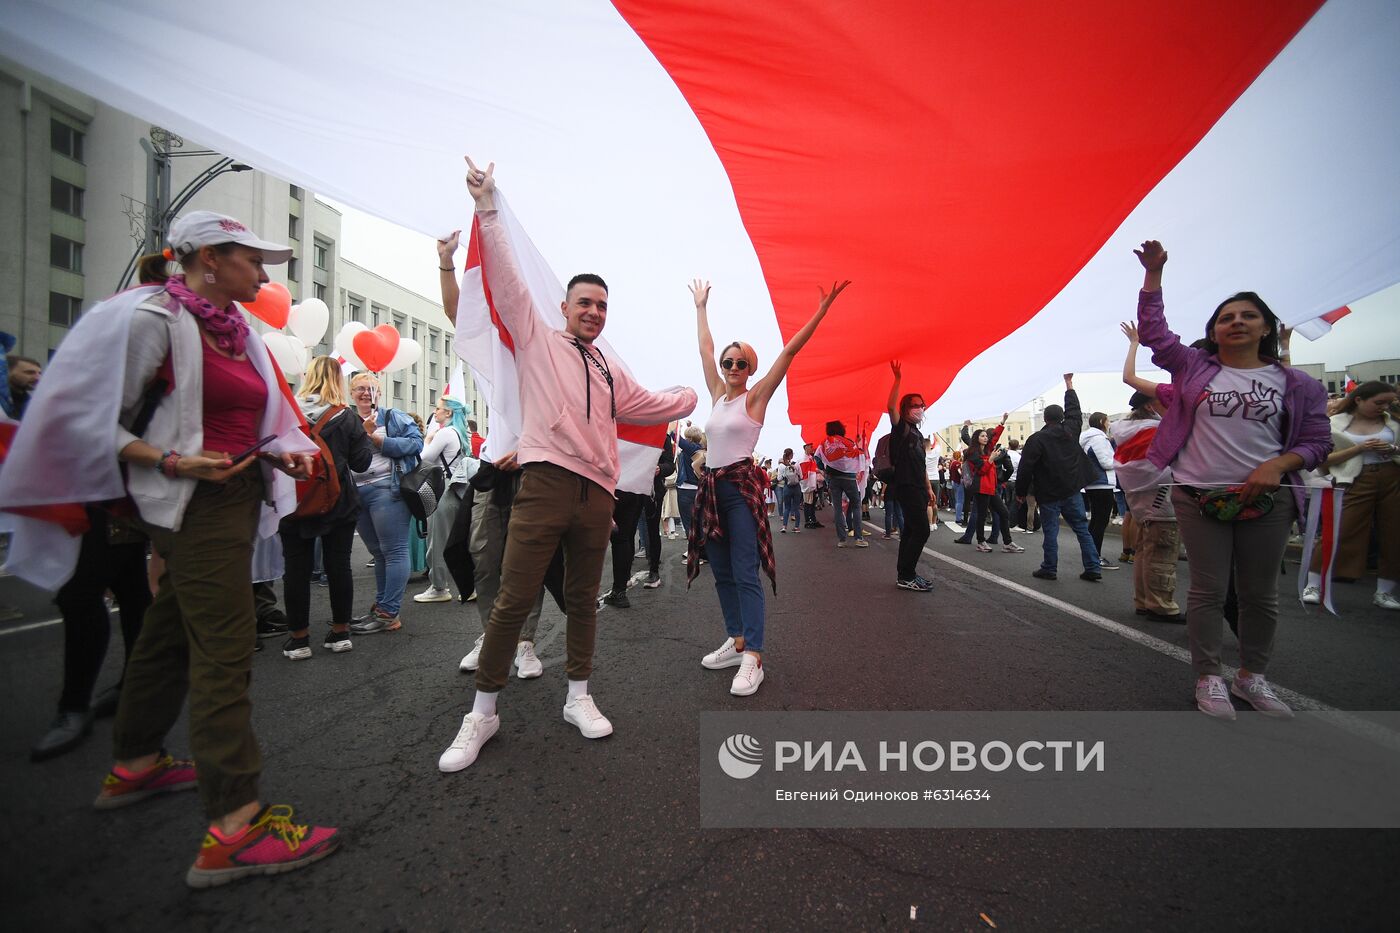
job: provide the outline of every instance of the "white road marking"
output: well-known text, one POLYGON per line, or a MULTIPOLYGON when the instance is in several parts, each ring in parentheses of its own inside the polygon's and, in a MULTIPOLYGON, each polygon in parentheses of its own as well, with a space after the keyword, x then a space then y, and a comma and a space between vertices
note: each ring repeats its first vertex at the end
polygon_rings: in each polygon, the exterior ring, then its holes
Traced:
MULTIPOLYGON (((921 551, 930 557, 1052 608, 1170 658, 1190 666, 1190 652, 1175 645, 1022 584, 1009 580, 983 569, 925 547, 921 551)), ((1276 695, 1295 710, 1323 712, 1337 714, 1328 721, 1348 732, 1386 747, 1400 750, 1400 735, 1366 719, 1348 714, 1335 707, 1269 680, 1276 695)), ((1222 675, 1232 679, 1238 672, 1238 668, 1222 667, 1222 675)), ((883 530, 869 521, 864 526, 877 530, 883 530)))
POLYGON ((43 620, 12 627, 0 628, 0 636, 17 634, 23 632, 51 626, 61 623, 62 618, 52 618, 54 619, 43 620))

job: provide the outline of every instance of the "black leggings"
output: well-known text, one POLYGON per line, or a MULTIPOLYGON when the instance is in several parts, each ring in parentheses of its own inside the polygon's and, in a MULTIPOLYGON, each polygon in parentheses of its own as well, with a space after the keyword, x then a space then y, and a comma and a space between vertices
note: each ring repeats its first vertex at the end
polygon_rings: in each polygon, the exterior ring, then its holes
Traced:
POLYGON ((1089 528, 1090 534, 1101 557, 1103 553, 1102 543, 1105 531, 1110 521, 1115 505, 1115 496, 1112 489, 1088 489, 1087 493, 1090 516, 1089 521, 1089 528))
MULTIPOLYGON (((316 538, 304 538, 294 527, 281 532, 284 555, 283 597, 290 631, 297 632, 309 628, 310 586, 316 538)), ((332 613, 332 625, 349 625, 353 609, 353 581, 349 564, 357 521, 352 519, 334 526, 321 536, 323 563, 327 579, 332 613)))
POLYGON ((90 529, 83 537, 74 574, 57 593, 55 601, 63 617, 65 646, 64 655, 64 683, 59 705, 62 711, 81 712, 89 709, 92 693, 106 656, 110 634, 110 617, 103 598, 110 588, 120 605, 120 618, 126 657, 130 654, 140 631, 143 617, 152 600, 147 578, 146 558, 147 546, 145 539, 132 543, 112 544, 109 540, 109 516, 101 510, 89 509, 90 529))
MULTIPOLYGON (((611 551, 613 571, 612 591, 620 593, 625 592, 632 572, 632 563, 635 557, 638 522, 645 512, 646 503, 650 496, 622 491, 617 491, 613 516, 615 527, 611 534, 611 551)), ((658 513, 655 519, 648 515, 648 572, 659 573, 660 546, 658 513)))
POLYGON ((1010 519, 1009 513, 1005 504, 998 494, 977 493, 975 515, 973 522, 976 535, 976 540, 980 543, 984 542, 985 536, 983 525, 984 521, 990 513, 994 512, 1000 517, 1003 540, 1005 544, 1011 544, 1010 519))
POLYGON ((900 539, 897 568, 897 579, 903 581, 911 580, 916 576, 917 566, 922 550, 930 535, 930 525, 927 512, 929 501, 924 490, 910 487, 894 487, 887 492, 896 499, 903 513, 904 526, 900 539))

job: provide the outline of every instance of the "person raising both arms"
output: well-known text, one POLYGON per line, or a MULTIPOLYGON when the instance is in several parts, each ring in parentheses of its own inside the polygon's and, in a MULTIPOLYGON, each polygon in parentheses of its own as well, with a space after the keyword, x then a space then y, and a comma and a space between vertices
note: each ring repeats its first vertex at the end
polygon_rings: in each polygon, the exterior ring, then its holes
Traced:
POLYGON ((768 476, 749 459, 761 433, 768 404, 795 358, 850 281, 834 284, 829 292, 821 289, 817 312, 785 345, 769 371, 750 386, 758 362, 754 349, 743 341, 732 341, 719 354, 719 367, 707 315, 710 284, 696 279, 690 286, 696 313, 699 354, 714 408, 704 430, 708 441, 707 461, 700 481, 690 535, 688 580, 696 578, 702 546, 710 560, 728 637, 723 644, 700 661, 708 670, 739 666, 729 691, 740 697, 754 694, 764 679, 763 663, 765 603, 758 575, 761 564, 776 589, 776 570, 764 500, 768 476))
POLYGON ((596 739, 613 734, 613 724, 601 713, 588 689, 594 658, 598 591, 609 540, 619 472, 617 422, 656 425, 690 414, 697 396, 689 387, 655 393, 644 388, 597 343, 609 316, 608 288, 602 277, 588 272, 571 278, 560 306, 565 328, 550 327, 535 309, 534 299, 497 208, 493 163, 484 172, 468 159, 467 185, 476 207, 483 273, 491 285, 495 309, 514 343, 522 417, 521 432, 515 458, 524 472, 514 501, 501 569, 501 584, 491 610, 478 660, 475 698, 455 738, 439 759, 440 771, 459 771, 473 764, 483 744, 498 731, 497 699, 508 678, 523 624, 535 605, 550 564, 563 544, 568 693, 561 713, 585 738, 596 739))
POLYGON ((1204 349, 1189 347, 1166 325, 1161 285, 1167 251, 1154 239, 1134 250, 1146 273, 1138 304, 1138 331, 1141 343, 1153 350, 1152 363, 1171 374, 1174 393, 1146 455, 1159 468, 1171 467, 1176 484, 1173 497, 1179 532, 1190 559, 1187 623, 1199 710, 1222 720, 1236 717, 1230 693, 1267 715, 1286 719, 1293 714, 1264 679, 1277 629, 1279 571, 1294 516, 1302 512, 1302 491, 1298 473, 1321 465, 1333 449, 1324 388, 1305 372, 1280 365, 1278 358, 1279 320, 1255 292, 1239 292, 1219 304, 1206 323, 1204 349), (1222 612, 1232 569, 1239 603, 1240 671, 1228 690, 1221 675, 1222 612), (1291 489, 1278 492, 1286 479, 1291 489))

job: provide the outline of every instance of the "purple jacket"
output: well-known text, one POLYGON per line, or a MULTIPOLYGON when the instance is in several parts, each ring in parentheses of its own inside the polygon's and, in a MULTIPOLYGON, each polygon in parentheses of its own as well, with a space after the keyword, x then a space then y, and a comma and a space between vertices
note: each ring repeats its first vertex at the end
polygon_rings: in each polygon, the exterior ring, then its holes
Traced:
MULTIPOLYGON (((1171 374, 1174 394, 1147 454, 1147 459, 1160 468, 1168 467, 1180 451, 1191 431, 1200 397, 1221 367, 1216 355, 1184 345, 1165 320, 1162 290, 1139 291, 1138 326, 1140 342, 1153 350, 1152 360, 1155 365, 1171 374)), ((1295 453, 1303 459, 1303 469, 1313 469, 1327 457, 1332 449, 1330 423, 1326 413, 1326 392, 1321 383, 1301 370, 1284 367, 1286 382, 1284 398, 1284 453, 1295 453)), ((1298 473, 1286 474, 1285 482, 1291 484, 1298 516, 1303 516, 1304 494, 1298 473)))

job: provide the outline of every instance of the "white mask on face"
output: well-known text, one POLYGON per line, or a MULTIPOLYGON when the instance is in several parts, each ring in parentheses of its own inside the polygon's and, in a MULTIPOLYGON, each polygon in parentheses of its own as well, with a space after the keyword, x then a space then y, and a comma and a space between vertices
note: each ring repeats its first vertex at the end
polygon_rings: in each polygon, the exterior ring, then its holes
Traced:
POLYGON ((925 407, 916 407, 909 409, 907 418, 914 424, 919 424, 922 422, 925 410, 925 407))

